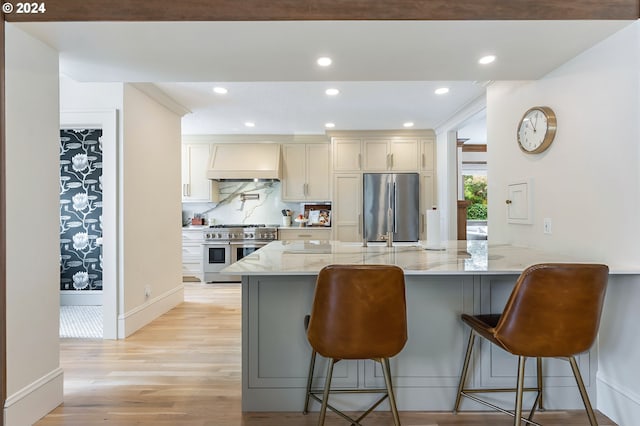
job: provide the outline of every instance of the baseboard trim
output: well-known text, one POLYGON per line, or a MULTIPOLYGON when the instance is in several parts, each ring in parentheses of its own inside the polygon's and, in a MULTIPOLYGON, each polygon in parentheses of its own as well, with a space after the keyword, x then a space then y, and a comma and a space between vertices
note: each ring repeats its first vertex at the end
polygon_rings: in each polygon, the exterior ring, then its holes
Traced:
POLYGON ((60 306, 73 305, 77 306, 80 305, 96 305, 103 306, 103 294, 102 290, 92 291, 72 291, 62 290, 60 293, 60 306))
POLYGON ((126 338, 158 317, 184 301, 184 284, 180 285, 169 291, 150 300, 118 317, 118 338, 126 338))
POLYGON ((54 409, 63 402, 63 390, 64 374, 63 369, 59 367, 42 377, 9 396, 5 402, 4 412, 6 425, 31 425, 54 409))
POLYGON ((640 395, 633 390, 627 387, 614 382, 604 374, 598 373, 596 378, 598 399, 597 404, 597 409, 619 425, 627 425, 636 424, 639 417, 640 419, 640 395))

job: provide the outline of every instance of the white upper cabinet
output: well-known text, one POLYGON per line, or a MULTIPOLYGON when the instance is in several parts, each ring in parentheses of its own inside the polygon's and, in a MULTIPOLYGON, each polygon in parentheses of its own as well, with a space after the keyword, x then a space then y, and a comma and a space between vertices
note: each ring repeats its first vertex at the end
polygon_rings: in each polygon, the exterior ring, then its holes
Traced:
POLYGON ((207 143, 199 144, 183 144, 182 149, 182 202, 216 202, 218 195, 211 180, 207 178, 207 171, 210 153, 211 145, 207 143))
POLYGON ((330 200, 330 145, 326 143, 291 143, 293 144, 282 144, 283 164, 282 195, 282 201, 323 201, 330 200))
POLYGON ((362 165, 361 138, 333 138, 332 142, 333 156, 333 172, 352 172, 361 170, 362 165))
POLYGON ((426 171, 431 171, 435 169, 436 159, 435 157, 436 153, 436 146, 434 137, 430 137, 421 140, 421 158, 420 169, 426 171))
POLYGON ((366 140, 364 146, 364 171, 387 171, 389 168, 389 147, 388 140, 366 140))
POLYGON ((419 164, 419 148, 418 139, 408 138, 395 138, 391 139, 365 139, 363 144, 364 150, 364 171, 377 171, 381 172, 388 171, 400 172, 401 171, 412 172, 418 170, 419 164))

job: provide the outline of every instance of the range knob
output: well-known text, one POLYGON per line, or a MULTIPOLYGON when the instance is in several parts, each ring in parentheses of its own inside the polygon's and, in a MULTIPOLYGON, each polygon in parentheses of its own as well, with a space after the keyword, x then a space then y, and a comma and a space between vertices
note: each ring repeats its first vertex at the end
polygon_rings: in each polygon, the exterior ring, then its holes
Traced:
POLYGON ((245 239, 249 239, 254 238, 254 234, 252 233, 245 233, 244 236, 245 239))
POLYGON ((205 233, 205 238, 207 239, 211 238, 211 234, 207 233, 205 233))

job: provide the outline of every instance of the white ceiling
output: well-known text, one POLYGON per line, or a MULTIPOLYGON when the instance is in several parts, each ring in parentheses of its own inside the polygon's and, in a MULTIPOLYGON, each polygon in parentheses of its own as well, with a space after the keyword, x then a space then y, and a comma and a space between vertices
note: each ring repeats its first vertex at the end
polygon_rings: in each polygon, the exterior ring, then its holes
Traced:
POLYGON ((183 134, 268 133, 324 134, 324 122, 336 122, 336 129, 379 129, 400 128, 405 121, 413 121, 416 128, 435 128, 484 92, 484 86, 473 82, 538 79, 591 46, 627 25, 630 21, 290 21, 286 22, 187 22, 139 23, 121 22, 21 23, 16 25, 60 51, 61 72, 78 81, 152 82, 191 111, 183 120, 183 134), (324 55, 332 57, 334 62, 330 68, 319 68, 314 61, 324 55), (497 55, 496 63, 486 66, 477 65, 478 58, 487 54, 497 55), (217 96, 210 90, 215 84, 229 88, 228 95, 217 96), (323 91, 330 86, 342 91, 336 98, 328 98, 323 91), (448 86, 451 92, 443 97, 433 94, 434 88, 448 86), (242 124, 253 120, 257 125, 251 129, 242 124))

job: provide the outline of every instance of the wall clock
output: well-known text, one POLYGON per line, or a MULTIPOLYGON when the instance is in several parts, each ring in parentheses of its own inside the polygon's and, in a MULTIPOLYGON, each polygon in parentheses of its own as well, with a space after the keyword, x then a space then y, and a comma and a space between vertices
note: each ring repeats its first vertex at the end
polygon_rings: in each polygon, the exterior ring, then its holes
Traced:
POLYGON ((518 144, 522 151, 529 154, 535 154, 543 152, 550 146, 554 139, 556 133, 557 125, 556 115, 551 108, 544 106, 535 106, 526 111, 519 123, 518 127, 517 136, 518 144))

